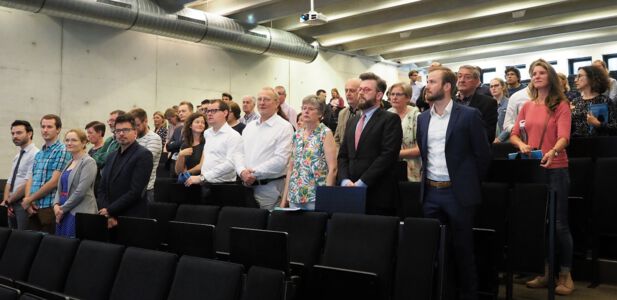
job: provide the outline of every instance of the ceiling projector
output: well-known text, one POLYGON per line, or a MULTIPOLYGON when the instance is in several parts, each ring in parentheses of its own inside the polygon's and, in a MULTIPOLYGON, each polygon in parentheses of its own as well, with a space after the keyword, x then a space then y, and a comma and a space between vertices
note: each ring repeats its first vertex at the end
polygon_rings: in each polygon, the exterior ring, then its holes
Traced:
POLYGON ((328 18, 323 14, 312 10, 306 13, 305 13, 300 16, 300 23, 311 25, 320 25, 324 24, 328 22, 328 18))

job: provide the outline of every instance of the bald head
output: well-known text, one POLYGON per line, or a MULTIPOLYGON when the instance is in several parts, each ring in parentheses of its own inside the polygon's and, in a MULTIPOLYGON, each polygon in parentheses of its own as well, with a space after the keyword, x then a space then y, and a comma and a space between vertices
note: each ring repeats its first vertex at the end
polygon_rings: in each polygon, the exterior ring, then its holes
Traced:
POLYGON ((357 108, 358 100, 358 89, 360 85, 361 81, 359 78, 354 78, 347 80, 347 81, 345 85, 345 94, 348 105, 354 108, 357 108))

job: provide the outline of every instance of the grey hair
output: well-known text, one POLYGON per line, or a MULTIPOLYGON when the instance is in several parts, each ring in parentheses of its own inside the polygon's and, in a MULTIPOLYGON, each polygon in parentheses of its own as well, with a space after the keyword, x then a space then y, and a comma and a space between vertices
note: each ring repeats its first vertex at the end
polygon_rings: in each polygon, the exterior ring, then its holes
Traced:
POLYGON ((324 101, 320 101, 318 97, 315 95, 309 95, 305 97, 304 97, 302 101, 302 106, 306 105, 310 105, 317 108, 317 112, 322 116, 324 115, 325 111, 325 107, 326 103, 324 101))

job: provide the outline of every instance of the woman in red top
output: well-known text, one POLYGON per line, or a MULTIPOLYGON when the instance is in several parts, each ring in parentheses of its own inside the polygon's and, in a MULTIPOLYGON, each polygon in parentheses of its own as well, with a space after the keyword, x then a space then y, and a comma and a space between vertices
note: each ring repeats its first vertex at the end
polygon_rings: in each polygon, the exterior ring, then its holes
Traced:
MULTIPOLYGON (((511 133, 510 142, 518 147, 521 153, 528 153, 534 149, 540 149, 543 154, 540 164, 545 169, 546 179, 550 190, 555 192, 556 198, 556 220, 557 242, 560 264, 559 280, 555 292, 561 295, 567 295, 572 293, 574 286, 570 273, 572 265, 573 249, 573 242, 568 223, 568 198, 569 186, 568 159, 565 149, 569 142, 571 126, 571 113, 569 103, 563 92, 557 73, 545 60, 539 59, 532 63, 529 70, 531 79, 530 87, 531 95, 531 100, 525 103, 520 111, 511 133), (520 127, 522 122, 525 127, 520 127), (525 140, 521 138, 526 136, 525 140)), ((544 276, 539 276, 526 283, 530 287, 546 287, 546 272, 544 276)))

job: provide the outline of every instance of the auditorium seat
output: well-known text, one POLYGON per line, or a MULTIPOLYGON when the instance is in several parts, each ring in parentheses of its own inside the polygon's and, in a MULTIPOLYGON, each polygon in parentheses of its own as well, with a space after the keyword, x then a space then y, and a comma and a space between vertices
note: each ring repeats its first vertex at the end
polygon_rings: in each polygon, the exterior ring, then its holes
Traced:
POLYGON ((229 261, 241 264, 248 270, 253 266, 259 266, 278 270, 289 273, 289 258, 287 236, 287 232, 235 227, 231 227, 229 235, 229 261))
POLYGON ((8 239, 11 233, 11 229, 3 227, 0 227, 0 257, 1 257, 4 250, 8 241, 8 239))
POLYGON ((8 227, 8 216, 7 212, 8 208, 5 206, 0 206, 0 227, 8 227))
POLYGON ((570 182, 569 201, 569 222, 574 243, 574 252, 577 257, 585 257, 590 246, 590 242, 592 234, 591 231, 592 200, 591 195, 593 184, 593 160, 589 157, 575 157, 569 159, 569 166, 568 164, 570 182))
POLYGON ((435 219, 406 218, 402 227, 401 234, 399 241, 395 273, 394 296, 394 300, 412 299, 427 300, 432 299, 434 284, 433 280, 435 272, 441 230, 439 221, 435 219))
POLYGON ((99 300, 104 300, 109 299, 109 291, 111 290, 125 247, 120 245, 87 240, 83 240, 80 244, 67 277, 63 292, 66 295, 80 299, 99 300))
POLYGON ((242 300, 281 300, 285 299, 285 275, 282 271, 273 269, 256 266, 250 268, 247 277, 246 284, 242 298, 242 300))
POLYGON ((264 209, 233 207, 228 206, 221 209, 215 231, 215 248, 217 252, 217 255, 226 256, 229 252, 229 229, 232 227, 239 227, 261 229, 265 229, 267 222, 269 211, 264 209))
POLYGON ((507 237, 507 228, 510 192, 510 188, 508 184, 504 183, 484 182, 482 185, 482 202, 477 206, 475 218, 475 228, 491 229, 495 231, 495 240, 499 253, 495 253, 495 261, 502 270, 505 269, 505 256, 507 237))
POLYGON ((158 231, 160 236, 161 243, 161 248, 165 248, 167 240, 169 228, 169 221, 174 220, 178 206, 176 203, 164 202, 148 202, 148 218, 151 218, 157 220, 158 231))
POLYGON ((13 280, 26 280, 33 260, 37 252, 41 240, 43 236, 41 233, 37 232, 17 230, 13 230, 8 238, 7 244, 0 260, 0 276, 5 278, 0 283, 9 283, 13 280))
POLYGON ((0 284, 0 299, 5 300, 18 300, 20 296, 20 292, 18 289, 0 284))
POLYGON ((175 217, 175 221, 194 223, 203 224, 209 224, 216 225, 220 209, 218 206, 206 205, 199 205, 181 204, 178 208, 175 217))
POLYGON ((170 253, 132 247, 128 247, 124 253, 117 274, 110 296, 109 300, 132 300, 136 299, 145 300, 165 300, 167 297, 177 263, 177 256, 170 253))
POLYGON ((158 249, 161 242, 161 236, 159 231, 157 221, 154 219, 120 216, 118 219, 116 243, 129 247, 137 247, 149 249, 158 249))
POLYGON ((277 211, 273 211, 270 216, 268 225, 268 229, 271 230, 287 232, 290 261, 296 263, 300 263, 306 266, 312 266, 318 261, 323 246, 325 229, 328 219, 328 214, 323 212, 315 212, 301 211, 295 212, 277 211))
POLYGON ((399 190, 399 215, 402 219, 410 217, 417 218, 423 217, 422 206, 420 199, 420 192, 421 182, 398 182, 399 190))
MULTIPOLYGON (((45 289, 52 291, 61 291, 64 286, 67 275, 75 254, 79 245, 79 240, 75 239, 51 235, 46 235, 41 241, 36 255, 33 261, 30 269, 30 273, 27 279, 27 283, 45 289)), ((27 291, 27 288, 21 288, 22 291, 27 291)))
POLYGON ((610 240, 617 241, 617 222, 615 222, 615 216, 617 216, 617 201, 615 201, 615 195, 617 195, 617 172, 614 171, 617 169, 617 157, 612 158, 598 158, 595 164, 593 190, 594 190, 593 201, 593 213, 592 217, 593 223, 592 263, 593 267, 593 284, 599 284, 598 267, 598 257, 605 257, 615 259, 615 250, 601 251, 604 249, 610 249, 609 245, 602 242, 610 240))
POLYGON ((508 154, 510 153, 519 152, 518 148, 509 142, 505 142, 503 143, 495 143, 491 144, 492 156, 493 159, 508 159, 508 154))
POLYGON ((497 234, 495 230, 483 228, 473 228, 474 242, 474 253, 476 261, 476 265, 478 278, 478 293, 479 299, 486 299, 497 300, 498 298, 499 286, 499 280, 497 264, 498 260, 497 259, 501 252, 500 246, 497 241, 497 234))
POLYGON ((167 242, 167 250, 180 256, 183 255, 188 255, 207 258, 215 258, 214 247, 214 232, 215 226, 208 224, 202 224, 172 221, 169 224, 169 236, 167 242))
POLYGON ((106 216, 96 214, 76 213, 76 237, 81 240, 90 240, 94 241, 107 242, 110 240, 109 236, 109 232, 107 226, 108 222, 106 216))
POLYGON ((216 184, 207 184, 210 190, 210 194, 205 200, 205 204, 220 206, 233 206, 240 207, 259 208, 259 205, 254 198, 253 189, 238 183, 220 183, 216 184))
POLYGON ((154 198, 155 196, 154 202, 171 202, 171 196, 172 190, 171 185, 175 183, 177 179, 169 178, 169 172, 163 176, 159 176, 155 179, 154 192, 154 198))
POLYGON ((594 137, 594 157, 596 158, 613 157, 617 157, 617 137, 613 136, 601 136, 597 137, 594 137))
POLYGON ((548 201, 548 189, 546 185, 542 184, 516 184, 514 187, 513 196, 509 210, 508 247, 508 256, 513 271, 523 273, 543 273, 546 253, 545 248, 545 232, 546 216, 548 201))
POLYGON ((206 294, 208 300, 235 300, 239 298, 242 287, 242 282, 243 266, 236 264, 189 256, 186 255, 181 257, 178 263, 172 285, 169 294, 168 300, 202 300, 206 294))
MULTIPOLYGON (((378 277, 380 299, 387 299, 391 292, 393 272, 393 264, 395 256, 399 221, 397 217, 351 214, 333 214, 328 224, 324 253, 320 265, 330 267, 348 269, 358 271, 375 273, 378 277)), ((336 287, 345 290, 354 286, 341 286, 336 287)))

